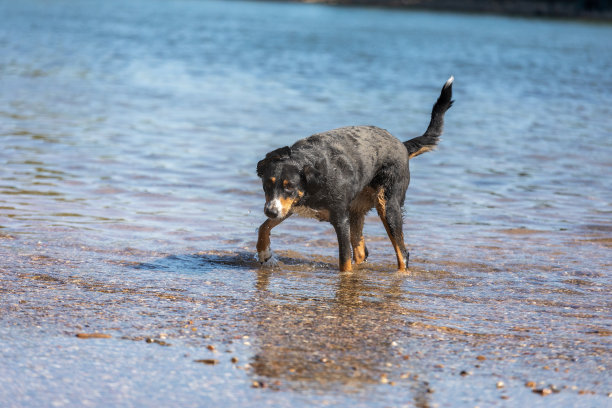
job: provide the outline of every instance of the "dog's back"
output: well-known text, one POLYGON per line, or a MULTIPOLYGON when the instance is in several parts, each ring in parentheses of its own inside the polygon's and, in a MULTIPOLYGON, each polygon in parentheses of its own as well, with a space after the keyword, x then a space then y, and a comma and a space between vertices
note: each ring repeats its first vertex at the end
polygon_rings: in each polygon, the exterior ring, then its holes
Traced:
POLYGON ((391 166, 398 172, 408 177, 408 153, 402 142, 385 130, 374 126, 353 126, 340 128, 313 135, 297 142, 291 147, 294 156, 300 156, 325 175, 326 180, 324 184, 335 190, 342 190, 355 195, 374 180, 381 170, 391 166))

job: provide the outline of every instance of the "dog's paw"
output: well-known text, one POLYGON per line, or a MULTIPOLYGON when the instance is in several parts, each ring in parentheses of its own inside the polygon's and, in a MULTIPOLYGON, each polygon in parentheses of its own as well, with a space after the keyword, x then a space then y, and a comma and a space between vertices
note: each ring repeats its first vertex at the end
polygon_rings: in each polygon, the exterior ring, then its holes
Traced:
POLYGON ((266 248, 266 249, 257 253, 257 259, 262 267, 269 268, 275 267, 279 265, 278 259, 274 253, 270 248, 266 248))

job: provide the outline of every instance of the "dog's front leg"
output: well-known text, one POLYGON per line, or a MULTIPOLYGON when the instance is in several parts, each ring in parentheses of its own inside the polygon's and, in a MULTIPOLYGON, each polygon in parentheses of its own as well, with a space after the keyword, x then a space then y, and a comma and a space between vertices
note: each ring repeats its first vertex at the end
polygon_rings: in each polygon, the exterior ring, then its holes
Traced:
POLYGON ((258 233, 258 239, 256 247, 257 251, 257 256, 260 263, 264 264, 271 260, 274 261, 273 255, 274 255, 270 248, 270 238, 271 230, 282 222, 286 218, 278 218, 272 219, 268 218, 259 228, 258 233))
POLYGON ((352 271, 351 258, 350 229, 349 218, 347 214, 343 214, 343 215, 336 217, 332 220, 332 224, 336 232, 339 246, 339 270, 342 272, 352 271))

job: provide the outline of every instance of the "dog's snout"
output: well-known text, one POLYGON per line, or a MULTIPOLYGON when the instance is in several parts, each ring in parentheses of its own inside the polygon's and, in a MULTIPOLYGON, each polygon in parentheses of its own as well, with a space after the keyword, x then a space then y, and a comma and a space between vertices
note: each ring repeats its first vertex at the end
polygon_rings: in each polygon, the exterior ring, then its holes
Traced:
POLYGON ((267 205, 264 209, 264 214, 270 218, 276 218, 278 215, 278 211, 274 208, 272 208, 268 206, 267 205))
POLYGON ((267 202, 265 205, 264 210, 265 215, 269 217, 270 218, 277 218, 279 215, 279 209, 277 203, 276 205, 276 200, 272 200, 274 201, 267 202))

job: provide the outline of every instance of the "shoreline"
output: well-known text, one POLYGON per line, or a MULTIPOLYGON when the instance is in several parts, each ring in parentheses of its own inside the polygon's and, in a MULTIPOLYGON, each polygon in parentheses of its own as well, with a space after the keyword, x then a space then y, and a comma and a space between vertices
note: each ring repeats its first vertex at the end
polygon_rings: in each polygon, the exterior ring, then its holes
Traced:
POLYGON ((422 10, 501 15, 516 17, 525 17, 571 19, 593 21, 612 22, 612 2, 604 0, 560 1, 548 1, 542 0, 530 1, 526 0, 520 1, 498 1, 472 0, 460 2, 449 0, 276 0, 276 1, 347 6, 393 8, 411 10, 422 10))

